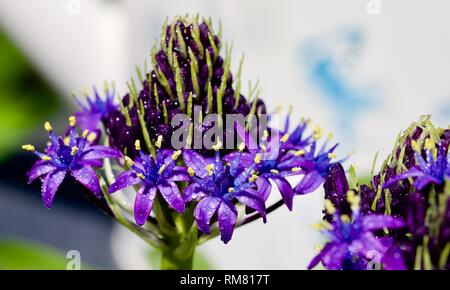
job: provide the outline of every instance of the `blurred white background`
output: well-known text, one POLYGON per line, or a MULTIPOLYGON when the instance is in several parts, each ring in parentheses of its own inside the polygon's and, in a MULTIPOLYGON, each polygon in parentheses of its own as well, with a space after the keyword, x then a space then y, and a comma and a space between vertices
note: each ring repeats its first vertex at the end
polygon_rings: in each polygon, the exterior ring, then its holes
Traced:
MULTIPOLYGON (((143 64, 154 41, 158 38, 166 16, 172 17, 178 14, 199 13, 204 16, 211 16, 216 24, 222 19, 225 40, 234 43, 234 71, 241 54, 245 52, 244 79, 260 80, 264 90, 263 97, 270 107, 293 105, 295 118, 310 117, 335 135, 335 139, 342 144, 340 155, 357 150, 348 163, 354 163, 362 175, 368 171, 374 154, 379 150, 382 157, 392 146, 399 131, 422 114, 433 114, 435 122, 446 128, 450 121, 450 34, 448 34, 450 2, 445 0, 424 1, 418 0, 349 0, 345 1, 261 0, 146 1, 142 0, 0 0, 0 23, 32 59, 37 66, 60 91, 62 96, 68 97, 72 91, 95 85, 101 86, 103 80, 116 80, 118 87, 124 91, 125 83, 134 72, 134 66, 143 64)), ((270 216, 268 225, 254 224, 237 231, 231 243, 225 247, 217 239, 199 248, 218 269, 266 268, 271 269, 303 269, 314 254, 314 248, 321 238, 310 225, 320 220, 323 194, 320 190, 316 193, 295 199, 294 212, 290 213, 284 208, 270 216)), ((121 267, 132 268, 144 267, 132 255, 123 255, 128 246, 130 254, 135 243, 116 243, 124 234, 114 234, 113 248, 123 254, 116 256, 121 267)))

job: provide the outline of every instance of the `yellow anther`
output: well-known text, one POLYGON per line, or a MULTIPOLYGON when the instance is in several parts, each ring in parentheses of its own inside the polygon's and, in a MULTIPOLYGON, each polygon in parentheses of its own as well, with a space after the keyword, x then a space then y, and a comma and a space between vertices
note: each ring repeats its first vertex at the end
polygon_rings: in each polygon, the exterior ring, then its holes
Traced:
POLYGON ((288 138, 289 140, 290 135, 288 133, 286 134, 279 140, 283 143, 287 142, 288 138))
POLYGON ((195 175, 195 174, 194 170, 190 167, 188 167, 187 171, 188 173, 191 177, 195 175))
POLYGON ((245 149, 245 145, 246 144, 242 143, 238 146, 239 151, 243 151, 245 149))
POLYGON ((255 155, 254 162, 256 164, 260 164, 261 162, 261 153, 260 155, 259 153, 255 155))
POLYGON ((235 192, 235 189, 232 187, 231 186, 228 190, 229 193, 231 193, 235 192))
POLYGON ((222 143, 219 139, 217 143, 217 144, 213 146, 212 147, 213 150, 218 151, 221 149, 223 144, 222 143))
POLYGON ((131 157, 125 156, 125 158, 124 158, 127 165, 130 167, 134 165, 134 161, 130 158, 131 157))
POLYGON ((250 182, 254 182, 259 178, 258 175, 254 174, 253 173, 249 179, 250 182))
POLYGON ((160 174, 162 174, 165 169, 166 169, 166 165, 164 163, 160 168, 158 172, 160 174))
POLYGON ((75 155, 79 148, 75 146, 74 145, 71 149, 71 154, 72 156, 75 155))
POLYGON ((352 209, 355 210, 359 209, 360 200, 360 196, 355 194, 356 193, 352 190, 349 190, 347 193, 347 200, 351 205, 352 209))
POLYGON ((69 124, 72 128, 73 127, 76 125, 76 118, 75 116, 71 116, 68 118, 69 124))
POLYGON ((317 223, 312 226, 314 229, 322 231, 323 230, 330 230, 332 229, 332 225, 329 223, 325 221, 323 221, 318 223, 317 223))
POLYGON ((334 206, 330 200, 328 199, 326 199, 325 202, 325 209, 328 214, 334 214, 336 210, 334 206))
POLYGON ((420 152, 421 149, 420 146, 416 140, 412 140, 411 143, 412 149, 417 152, 420 152))
POLYGON ((172 158, 173 160, 177 160, 178 158, 182 153, 182 151, 180 150, 178 150, 173 153, 172 158))
POLYGON ((66 136, 63 140, 64 145, 68 146, 70 142, 70 136, 66 136))
POLYGON ((266 141, 268 139, 269 135, 269 134, 268 130, 264 130, 262 138, 263 141, 266 141))
POLYGON ((87 140, 90 142, 94 142, 97 137, 97 134, 95 132, 91 132, 87 137, 87 140))
POLYGON ((305 154, 305 151, 302 149, 297 151, 293 154, 297 157, 302 156, 305 154))
POLYGON ((299 167, 295 167, 290 170, 295 173, 296 172, 302 171, 301 170, 301 168, 299 167))
POLYGON ((351 222, 351 218, 347 215, 342 215, 341 218, 342 222, 346 223, 350 223, 351 222))
POLYGON ((135 143, 135 149, 139 151, 141 150, 141 145, 140 140, 136 140, 135 143))
POLYGON ((45 161, 50 161, 51 159, 52 158, 46 155, 44 155, 40 158, 45 161))
POLYGON ((212 176, 214 173, 214 164, 208 164, 206 167, 206 169, 209 175, 212 176))
POLYGON ((34 152, 35 151, 35 147, 34 146, 30 144, 25 144, 27 145, 23 145, 22 148, 22 149, 30 152, 34 152))
POLYGON ((274 174, 279 174, 279 171, 274 169, 271 169, 270 172, 274 174))
POLYGON ((327 137, 328 141, 331 141, 333 138, 334 137, 332 132, 330 132, 327 137))
POLYGON ((83 129, 82 136, 83 138, 87 138, 87 137, 89 134, 89 130, 85 129, 84 131, 83 129))
POLYGON ((429 150, 430 150, 434 149, 435 145, 430 138, 426 139, 425 142, 424 147, 429 150))
POLYGON ((141 179, 145 179, 145 177, 142 173, 138 173, 136 176, 141 179))
POLYGON ((261 148, 264 153, 268 152, 267 151, 267 147, 265 145, 261 145, 261 148))
POLYGON ((318 124, 316 127, 315 125, 313 137, 315 140, 318 140, 322 138, 323 134, 323 130, 318 124))
POLYGON ((45 122, 44 125, 44 129, 48 132, 54 131, 53 130, 53 129, 50 123, 51 122, 45 122))
POLYGON ((159 135, 155 143, 155 145, 157 148, 161 148, 163 139, 163 136, 161 135, 159 135))
POLYGON ((328 156, 329 159, 335 159, 336 158, 336 154, 334 153, 329 153, 328 156))

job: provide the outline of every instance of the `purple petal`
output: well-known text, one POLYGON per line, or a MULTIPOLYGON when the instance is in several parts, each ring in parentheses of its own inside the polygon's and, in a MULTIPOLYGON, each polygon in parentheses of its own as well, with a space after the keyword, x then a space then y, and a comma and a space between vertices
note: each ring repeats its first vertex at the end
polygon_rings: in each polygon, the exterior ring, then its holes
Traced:
POLYGON ((272 185, 271 184, 267 178, 263 176, 260 176, 255 182, 257 186, 257 189, 248 189, 247 191, 257 196, 263 201, 267 201, 272 189, 272 185))
POLYGON ((64 179, 66 175, 66 171, 62 171, 58 170, 47 174, 43 182, 42 187, 42 199, 44 203, 44 204, 47 208, 51 208, 54 197, 57 190, 60 185, 64 179))
POLYGON ((206 234, 210 234, 210 221, 217 209, 221 203, 221 199, 214 197, 206 197, 199 202, 196 207, 194 212, 194 216, 199 230, 206 234))
POLYGON ((171 207, 177 211, 181 213, 184 213, 185 209, 185 204, 182 197, 181 198, 180 192, 177 185, 173 182, 166 182, 168 183, 162 185, 158 185, 158 187, 163 197, 169 205, 171 207))
POLYGON ((218 211, 218 216, 219 228, 221 235, 221 240, 226 244, 231 240, 234 229, 237 219, 237 212, 233 205, 229 205, 225 202, 221 202, 218 211))
POLYGON ((324 180, 324 179, 318 171, 312 171, 304 176, 297 186, 295 188, 295 192, 300 195, 306 194, 314 191, 321 185, 324 180))
POLYGON ((141 179, 137 176, 135 172, 131 170, 123 172, 119 175, 114 183, 110 185, 109 190, 110 193, 113 193, 124 188, 138 184, 141 182, 141 179))
POLYGON ((185 150, 183 153, 183 158, 187 166, 192 168, 194 171, 196 176, 203 178, 207 176, 208 174, 206 167, 208 163, 205 158, 196 152, 192 150, 185 150))
POLYGON ((373 215, 369 215, 362 217, 362 227, 364 231, 370 231, 379 230, 384 228, 393 229, 404 227, 404 224, 402 220, 391 216, 379 215, 371 214, 373 215))
POLYGON ((412 177, 418 177, 426 175, 423 172, 416 168, 412 168, 407 171, 400 174, 392 178, 383 184, 383 188, 387 188, 399 181, 405 179, 412 177))
POLYGON ((353 241, 350 247, 352 253, 356 254, 360 254, 364 255, 368 259, 373 259, 373 255, 379 255, 380 258, 388 249, 383 243, 370 232, 366 232, 361 234, 359 238, 353 241))
POLYGON ((99 181, 97 175, 95 171, 92 167, 88 166, 85 166, 80 169, 71 171, 72 176, 89 190, 96 195, 97 199, 101 197, 101 193, 99 181))
POLYGON ((28 182, 31 183, 37 178, 38 178, 55 170, 57 168, 48 162, 42 160, 38 160, 33 166, 29 172, 27 173, 29 180, 28 182))
POLYGON ((293 204, 293 200, 294 192, 291 186, 287 180, 283 177, 279 176, 273 176, 270 178, 274 181, 278 188, 282 196, 284 202, 290 211, 291 209, 292 211, 293 204))
POLYGON ((134 210, 134 215, 136 223, 140 226, 144 225, 148 218, 152 209, 155 197, 157 192, 157 187, 142 186, 138 191, 135 199, 134 210))
POLYGON ((236 131, 242 142, 244 142, 246 145, 247 149, 251 150, 255 150, 259 148, 258 145, 253 138, 248 132, 246 132, 245 128, 241 126, 240 125, 237 121, 236 124, 236 131))
POLYGON ((267 222, 264 202, 259 198, 249 193, 241 192, 242 193, 237 193, 235 194, 235 198, 240 202, 248 207, 253 209, 257 211, 262 217, 263 218, 263 222, 266 223, 267 222))
POLYGON ((177 166, 172 170, 171 175, 171 177, 167 180, 172 181, 181 181, 186 182, 190 181, 190 177, 185 167, 177 166))
POLYGON ((309 270, 313 269, 318 263, 322 261, 323 257, 327 254, 332 247, 334 245, 331 243, 327 243, 321 251, 312 259, 307 268, 309 270))
POLYGON ((323 264, 327 269, 332 270, 341 270, 344 258, 348 250, 347 244, 330 243, 329 249, 327 251, 323 256, 322 261, 323 264))
POLYGON ((431 183, 436 184, 440 184, 441 182, 437 179, 431 176, 421 176, 423 177, 419 177, 414 183, 416 190, 420 191, 424 188, 431 183))
POLYGON ((183 199, 185 203, 205 197, 206 194, 203 192, 201 186, 196 183, 193 183, 186 188, 183 195, 183 199))
POLYGON ((109 147, 98 145, 94 145, 96 146, 90 146, 82 156, 82 160, 91 160, 109 158, 118 158, 122 157, 122 156, 121 152, 115 149, 109 147))

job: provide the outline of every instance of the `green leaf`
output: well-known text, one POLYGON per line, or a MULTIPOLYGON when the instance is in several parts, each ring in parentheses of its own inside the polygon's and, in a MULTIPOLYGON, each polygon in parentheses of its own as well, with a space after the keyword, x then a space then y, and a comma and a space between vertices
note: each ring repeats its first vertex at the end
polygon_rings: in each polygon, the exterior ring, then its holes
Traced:
MULTIPOLYGON (((5 270, 65 270, 69 260, 66 258, 64 253, 42 244, 32 242, 17 240, 0 240, 0 269, 5 270)), ((86 268, 82 266, 82 270, 86 268)))

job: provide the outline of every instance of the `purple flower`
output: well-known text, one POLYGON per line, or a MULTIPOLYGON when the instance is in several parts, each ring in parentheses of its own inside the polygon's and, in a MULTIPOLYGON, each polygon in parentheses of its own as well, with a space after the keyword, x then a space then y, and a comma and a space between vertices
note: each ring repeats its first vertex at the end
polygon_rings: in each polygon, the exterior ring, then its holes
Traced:
POLYGON ((77 99, 77 103, 81 108, 81 110, 75 114, 76 117, 81 128, 90 130, 91 131, 98 131, 101 122, 107 118, 110 114, 118 108, 118 106, 115 102, 115 89, 114 85, 111 91, 108 86, 105 86, 105 97, 101 98, 96 88, 94 86, 94 97, 86 96, 86 104, 77 99))
MULTIPOLYGON (((325 142, 317 153, 316 152, 317 141, 315 139, 312 143, 308 151, 300 151, 305 154, 300 155, 301 158, 296 158, 295 166, 302 168, 305 175, 302 179, 296 186, 294 189, 295 193, 301 195, 309 193, 314 191, 324 182, 325 178, 329 171, 331 165, 337 163, 344 161, 345 160, 340 160, 335 162, 331 161, 336 157, 334 151, 338 145, 337 143, 329 149, 326 149, 327 142, 325 142)), ((291 154, 291 158, 295 158, 291 154)), ((297 153, 293 153, 294 155, 297 153)))
POLYGON ((246 168, 258 173, 258 182, 262 201, 266 201, 272 189, 271 180, 276 184, 288 209, 292 210, 294 192, 290 184, 286 179, 287 176, 297 175, 302 173, 301 168, 295 167, 295 159, 291 158, 285 158, 286 152, 286 137, 280 137, 277 131, 275 135, 275 130, 271 129, 272 136, 266 131, 265 135, 262 139, 259 146, 252 136, 241 127, 237 126, 237 131, 240 138, 244 141, 242 149, 246 148, 248 152, 233 152, 224 157, 224 162, 231 162, 234 160, 239 160, 238 166, 242 169, 246 168))
POLYGON ((333 220, 331 224, 324 221, 322 225, 324 234, 330 239, 321 251, 311 262, 308 267, 310 270, 320 262, 328 269, 333 270, 360 270, 367 269, 367 262, 379 257, 380 262, 385 263, 384 267, 391 268, 398 267, 398 269, 404 269, 404 265, 398 252, 392 250, 391 253, 396 255, 392 257, 388 257, 388 253, 392 246, 392 242, 383 238, 379 238, 372 232, 384 229, 397 229, 405 226, 402 220, 394 217, 374 214, 362 216, 359 211, 359 197, 349 193, 349 200, 352 204, 353 210, 352 218, 346 215, 342 215, 334 208, 329 200, 327 200, 327 209, 333 216, 333 220))
POLYGON ((257 186, 255 182, 257 178, 251 169, 241 170, 238 165, 239 159, 232 160, 230 165, 224 165, 217 151, 215 158, 206 158, 192 150, 188 150, 183 153, 184 160, 192 177, 192 182, 186 190, 183 197, 186 203, 195 200, 199 201, 195 209, 194 216, 199 229, 206 234, 210 234, 210 226, 212 217, 217 213, 219 228, 221 235, 221 239, 225 244, 230 241, 238 217, 238 213, 235 206, 235 200, 256 211, 262 216, 264 223, 266 220, 265 207, 264 202, 260 197, 257 186))
POLYGON ((73 116, 69 118, 70 127, 67 131, 66 135, 62 137, 55 135, 49 122, 45 123, 45 129, 49 132, 50 142, 44 153, 39 152, 31 145, 24 145, 23 149, 30 151, 40 158, 28 173, 29 184, 38 178, 42 179, 42 197, 44 204, 47 208, 51 207, 56 192, 68 172, 79 182, 93 193, 99 198, 101 197, 100 187, 98 178, 93 167, 101 167, 103 158, 117 158, 121 157, 121 153, 114 149, 98 145, 92 145, 92 141, 96 138, 96 134, 85 130, 80 138, 75 130, 76 120, 73 116))
POLYGON ((450 176, 450 156, 447 157, 446 151, 443 145, 440 145, 437 150, 437 155, 435 159, 431 150, 426 150, 426 161, 419 152, 415 152, 415 158, 418 165, 392 178, 385 183, 383 187, 387 188, 401 180, 412 178, 416 178, 414 185, 416 190, 420 191, 430 184, 440 185, 444 184, 446 177, 450 176))
POLYGON ((120 174, 117 178, 116 182, 110 185, 109 192, 112 193, 130 186, 141 184, 140 188, 136 195, 134 209, 135 220, 138 225, 142 226, 147 220, 152 209, 157 192, 159 191, 169 206, 178 212, 183 213, 185 210, 185 205, 176 182, 181 181, 189 181, 189 176, 185 168, 176 165, 176 161, 182 151, 164 150, 159 150, 154 158, 141 151, 139 141, 136 141, 136 148, 140 153, 138 158, 134 162, 127 158, 127 161, 131 167, 131 169, 120 174))

